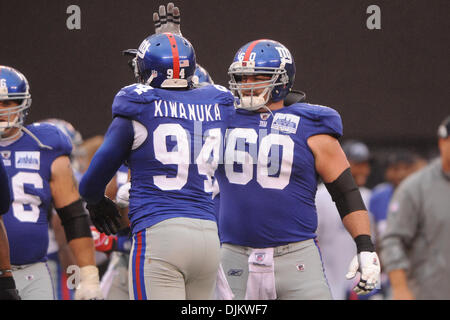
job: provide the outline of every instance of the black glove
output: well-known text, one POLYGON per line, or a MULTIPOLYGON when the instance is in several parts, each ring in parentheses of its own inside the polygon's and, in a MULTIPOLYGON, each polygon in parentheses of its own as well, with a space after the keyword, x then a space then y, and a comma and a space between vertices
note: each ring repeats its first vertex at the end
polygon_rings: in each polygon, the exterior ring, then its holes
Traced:
POLYGON ((92 222, 99 232, 107 234, 108 235, 116 234, 121 227, 121 216, 115 204, 110 198, 104 197, 101 201, 95 204, 87 204, 86 208, 88 209, 90 216, 92 222))
POLYGON ((0 277, 0 300, 21 300, 17 288, 16 290, 15 282, 13 278, 14 277, 0 277))

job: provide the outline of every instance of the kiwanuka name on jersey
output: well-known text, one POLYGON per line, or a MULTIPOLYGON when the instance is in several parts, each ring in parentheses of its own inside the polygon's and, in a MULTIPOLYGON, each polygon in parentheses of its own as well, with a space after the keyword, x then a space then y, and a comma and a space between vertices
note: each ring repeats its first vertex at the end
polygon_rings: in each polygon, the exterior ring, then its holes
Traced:
POLYGON ((219 225, 221 240, 226 243, 259 248, 272 247, 313 238, 317 227, 317 217, 315 205, 315 196, 318 176, 315 168, 314 157, 307 143, 308 137, 319 134, 328 134, 337 138, 342 135, 342 123, 339 114, 331 108, 303 103, 298 103, 270 113, 257 113, 239 109, 231 120, 227 133, 224 157, 224 165, 220 165, 216 173, 220 189, 220 202, 219 225))
POLYGON ((215 220, 214 208, 212 200, 212 176, 220 160, 224 133, 230 117, 234 112, 234 97, 227 89, 216 85, 211 85, 196 89, 184 91, 166 90, 136 84, 123 88, 117 95, 113 104, 113 116, 120 116, 132 120, 135 137, 131 155, 127 160, 131 173, 131 181, 129 215, 133 232, 137 232, 169 218, 184 217, 215 220))
POLYGON ((52 207, 52 199, 50 187, 51 171, 51 165, 56 158, 63 155, 70 155, 72 148, 70 140, 54 125, 43 123, 37 123, 26 127, 44 144, 53 149, 41 148, 33 138, 24 132, 21 138, 7 145, 0 143, 0 154, 9 177, 13 201, 9 211, 3 217, 7 232, 10 249, 10 258, 13 265, 28 264, 46 260, 48 244, 48 214, 52 207))

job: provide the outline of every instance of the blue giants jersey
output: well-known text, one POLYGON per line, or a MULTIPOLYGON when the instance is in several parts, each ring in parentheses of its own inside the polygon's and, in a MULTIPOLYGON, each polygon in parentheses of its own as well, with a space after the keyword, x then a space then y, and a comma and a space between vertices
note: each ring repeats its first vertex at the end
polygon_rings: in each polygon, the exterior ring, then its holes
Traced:
POLYGON ((315 205, 315 197, 318 175, 315 169, 314 157, 307 143, 309 136, 320 134, 328 134, 337 138, 342 135, 342 122, 338 113, 331 108, 303 103, 298 103, 270 113, 257 113, 239 109, 232 119, 227 133, 224 157, 224 165, 220 165, 216 173, 220 189, 220 202, 219 225, 222 242, 257 248, 272 247, 313 238, 317 227, 317 217, 315 205))
POLYGON ((225 88, 213 85, 186 91, 166 90, 154 88, 140 84, 124 87, 117 95, 113 104, 113 116, 120 116, 132 120, 134 132, 134 142, 130 156, 127 160, 131 173, 129 216, 133 233, 170 218, 179 217, 189 217, 216 221, 212 196, 212 176, 218 164, 223 146, 223 138, 228 121, 234 111, 232 94, 225 88))
POLYGON ((11 264, 16 265, 28 264, 46 260, 48 244, 48 214, 52 207, 52 197, 50 188, 51 170, 51 165, 57 157, 70 154, 72 149, 71 141, 57 128, 53 125, 45 123, 38 123, 25 127, 32 133, 45 145, 53 149, 41 148, 31 136, 24 132, 20 139, 8 145, 0 144, 0 153, 5 167, 9 176, 13 202, 8 212, 4 217, 9 243, 11 264))

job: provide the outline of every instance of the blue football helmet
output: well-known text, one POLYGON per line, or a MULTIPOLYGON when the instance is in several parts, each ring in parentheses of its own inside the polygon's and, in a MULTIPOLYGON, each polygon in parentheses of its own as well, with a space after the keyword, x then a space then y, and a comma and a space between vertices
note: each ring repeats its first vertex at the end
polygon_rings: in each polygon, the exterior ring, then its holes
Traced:
POLYGON ((195 71, 193 78, 193 81, 194 85, 198 87, 211 84, 215 84, 214 83, 207 70, 197 63, 195 71))
MULTIPOLYGON (((0 139, 5 139, 3 136, 5 131, 13 127, 22 128, 27 114, 32 102, 29 85, 27 80, 23 74, 13 68, 5 66, 0 66, 0 101, 10 100, 19 103, 15 106, 6 108, 0 108, 0 139)), ((8 139, 12 139, 20 133, 20 129, 15 135, 7 138, 8 139)))
POLYGON ((136 54, 135 73, 139 82, 157 88, 162 88, 166 89, 177 88, 188 88, 192 86, 192 80, 196 67, 196 58, 194 48, 188 40, 181 36, 170 33, 163 33, 150 36, 142 42, 136 54))
POLYGON ((294 83, 295 77, 295 65, 294 60, 289 50, 282 44, 272 40, 262 39, 254 41, 248 43, 239 49, 228 71, 231 79, 229 82, 230 90, 239 97, 240 103, 237 107, 249 110, 256 110, 266 105, 269 101, 276 102, 285 99, 294 83), (250 85, 241 82, 242 76, 246 75, 262 75, 271 76, 268 80, 254 82, 250 85), (254 91, 260 89, 264 89, 261 94, 256 95, 254 91))

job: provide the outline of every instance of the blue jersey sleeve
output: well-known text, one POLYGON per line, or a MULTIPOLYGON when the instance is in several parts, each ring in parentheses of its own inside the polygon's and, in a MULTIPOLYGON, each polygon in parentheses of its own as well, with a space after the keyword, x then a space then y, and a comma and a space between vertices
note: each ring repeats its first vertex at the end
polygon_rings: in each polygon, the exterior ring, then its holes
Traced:
POLYGON ((91 162, 87 171, 81 180, 79 188, 81 196, 89 203, 95 203, 99 201, 103 198, 106 186, 116 173, 119 168, 128 157, 131 150, 134 138, 134 132, 132 124, 130 120, 120 117, 114 118, 105 135, 103 143, 95 154, 91 162))
POLYGON ((153 88, 142 84, 134 84, 129 86, 122 88, 117 94, 114 99, 112 106, 112 113, 113 117, 120 116, 131 119, 137 119, 142 112, 145 105, 157 99, 153 88))
POLYGON ((57 158, 64 155, 69 156, 72 151, 72 144, 68 136, 65 134, 58 128, 55 125, 47 123, 36 123, 29 127, 29 128, 38 138, 44 145, 51 147, 50 162, 57 158))
POLYGON ((9 185, 9 181, 7 173, 3 165, 3 161, 1 159, 0 161, 0 215, 4 214, 4 213, 8 212, 10 205, 11 201, 11 197, 9 185))
POLYGON ((305 112, 305 119, 303 124, 305 131, 306 138, 309 138, 311 136, 321 134, 328 134, 338 139, 343 135, 343 126, 341 118, 338 112, 331 108, 323 106, 306 104, 307 108, 307 112, 305 112))

